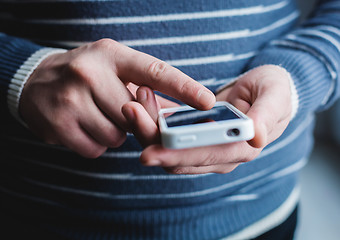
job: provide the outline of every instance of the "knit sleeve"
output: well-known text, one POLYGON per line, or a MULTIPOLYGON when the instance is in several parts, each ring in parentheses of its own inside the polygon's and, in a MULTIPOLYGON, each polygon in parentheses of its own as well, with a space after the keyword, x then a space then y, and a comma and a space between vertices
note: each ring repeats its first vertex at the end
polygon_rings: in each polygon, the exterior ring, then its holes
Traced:
POLYGON ((323 110, 330 106, 336 100, 340 93, 339 77, 340 73, 340 0, 324 0, 320 1, 313 16, 306 20, 303 24, 280 39, 274 40, 257 55, 250 63, 247 68, 251 69, 266 64, 273 64, 282 66, 289 72, 294 82, 298 97, 298 114, 306 114, 310 112, 319 111, 323 110))
POLYGON ((46 48, 25 40, 13 37, 0 33, 0 94, 1 92, 0 105, 2 114, 10 114, 15 117, 19 121, 21 121, 18 111, 18 108, 21 92, 26 82, 30 75, 42 60, 51 54, 66 51, 62 49, 46 48))

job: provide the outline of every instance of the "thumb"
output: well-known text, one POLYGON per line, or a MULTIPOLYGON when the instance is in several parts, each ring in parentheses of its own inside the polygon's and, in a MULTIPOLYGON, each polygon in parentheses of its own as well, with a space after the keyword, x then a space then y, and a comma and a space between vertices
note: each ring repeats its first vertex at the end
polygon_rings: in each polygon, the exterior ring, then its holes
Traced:
POLYGON ((248 112, 247 111, 247 116, 253 120, 254 126, 255 135, 254 138, 248 141, 249 145, 256 148, 261 148, 265 147, 268 143, 268 136, 272 130, 273 125, 274 123, 274 119, 273 114, 275 113, 271 113, 266 106, 266 104, 262 104, 260 99, 254 102, 254 103, 250 108, 248 112))
POLYGON ((266 146, 267 142, 267 132, 266 125, 260 120, 254 120, 254 117, 253 117, 248 114, 248 115, 252 120, 253 118, 254 125, 254 129, 255 133, 254 138, 248 141, 248 144, 253 147, 258 148, 262 148, 266 146))
POLYGON ((129 123, 130 129, 135 136, 143 147, 160 142, 159 130, 157 125, 155 122, 146 110, 140 103, 131 101, 131 102, 125 104, 122 108, 122 112, 126 118, 129 123))

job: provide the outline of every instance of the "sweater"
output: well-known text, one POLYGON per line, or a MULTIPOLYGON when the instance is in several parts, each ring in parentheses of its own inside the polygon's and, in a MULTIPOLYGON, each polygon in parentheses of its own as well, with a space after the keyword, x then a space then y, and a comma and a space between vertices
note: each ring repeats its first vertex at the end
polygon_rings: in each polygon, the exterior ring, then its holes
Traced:
POLYGON ((298 202, 298 175, 306 162, 313 146, 314 114, 329 107, 339 96, 340 50, 340 0, 325 0, 320 2, 312 16, 298 25, 299 11, 293 0, 192 0, 182 1, 146 0, 142 1, 126 0, 41 0, 15 1, 5 0, 0 2, 0 144, 0 192, 2 221, 10 216, 16 220, 24 222, 20 229, 37 229, 36 233, 46 232, 52 236, 71 239, 192 239, 252 238, 281 223, 298 202), (234 171, 227 174, 172 175, 157 167, 145 167, 138 162, 142 148, 131 133, 121 147, 108 150, 97 159, 86 159, 61 146, 45 144, 20 123, 18 112, 18 103, 24 83, 38 64, 48 55, 94 41, 105 37, 113 39, 135 49, 152 55, 167 62, 201 83, 214 92, 246 71, 265 64, 275 64, 284 67, 291 74, 298 96, 297 113, 281 136, 266 147, 255 160, 239 165, 234 171))

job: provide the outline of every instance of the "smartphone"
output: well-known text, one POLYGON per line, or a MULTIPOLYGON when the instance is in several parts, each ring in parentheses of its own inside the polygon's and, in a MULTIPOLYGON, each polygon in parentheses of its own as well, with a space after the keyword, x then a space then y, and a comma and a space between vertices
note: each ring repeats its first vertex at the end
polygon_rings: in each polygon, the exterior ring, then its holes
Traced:
POLYGON ((161 136, 162 145, 166 148, 175 149, 191 148, 196 147, 229 143, 238 141, 251 140, 254 136, 254 130, 253 121, 240 111, 228 102, 216 102, 215 106, 211 109, 206 111, 197 110, 189 106, 184 106, 162 109, 160 110, 158 120, 161 136))

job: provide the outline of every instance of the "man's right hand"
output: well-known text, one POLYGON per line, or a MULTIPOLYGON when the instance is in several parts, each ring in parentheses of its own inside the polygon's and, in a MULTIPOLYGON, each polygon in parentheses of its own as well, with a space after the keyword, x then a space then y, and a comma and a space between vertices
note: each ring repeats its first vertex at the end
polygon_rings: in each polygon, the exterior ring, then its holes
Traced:
MULTIPOLYGON (((135 100, 135 91, 129 85, 147 86, 153 90, 157 90, 184 102, 189 105, 202 110, 210 109, 215 104, 215 96, 207 89, 177 69, 151 56, 137 51, 109 39, 104 39, 80 47, 65 53, 52 55, 46 58, 36 69, 27 81, 22 93, 19 106, 19 111, 23 119, 31 130, 48 143, 63 145, 85 157, 94 158, 99 156, 109 147, 118 147, 126 140, 126 131, 131 131, 131 126, 122 113, 122 106, 131 101, 135 100)), ((141 90, 139 98, 143 98, 141 90)), ((143 140, 143 135, 138 137, 143 140)))

